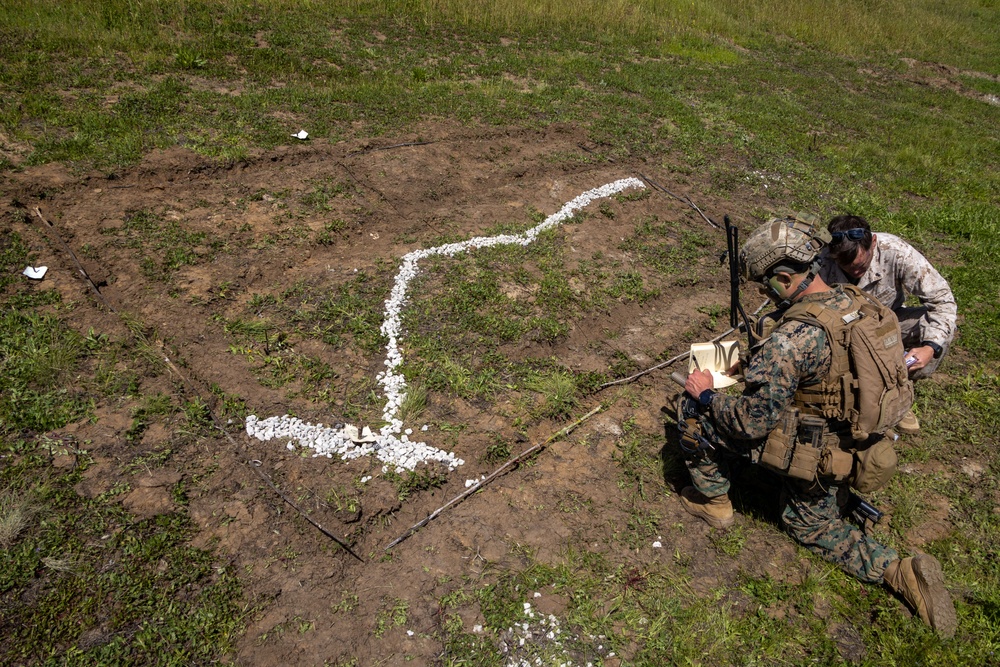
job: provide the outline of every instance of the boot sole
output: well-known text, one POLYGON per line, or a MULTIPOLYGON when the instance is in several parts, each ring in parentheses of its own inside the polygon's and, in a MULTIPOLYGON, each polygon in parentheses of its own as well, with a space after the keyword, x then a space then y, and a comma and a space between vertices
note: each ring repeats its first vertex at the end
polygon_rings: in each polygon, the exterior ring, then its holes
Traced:
POLYGON ((912 568, 921 590, 921 594, 925 602, 930 625, 941 638, 949 639, 954 636, 957 626, 957 617, 951 597, 944 585, 944 576, 939 562, 932 558, 925 558, 918 556, 912 562, 912 568))

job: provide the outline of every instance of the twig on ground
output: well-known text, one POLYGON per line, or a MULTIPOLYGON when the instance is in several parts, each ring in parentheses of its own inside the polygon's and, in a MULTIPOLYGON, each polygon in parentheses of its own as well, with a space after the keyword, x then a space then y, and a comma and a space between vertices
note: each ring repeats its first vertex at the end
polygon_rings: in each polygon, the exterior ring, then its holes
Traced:
MULTIPOLYGON (((361 562, 365 562, 359 555, 355 553, 345 541, 339 538, 313 519, 276 486, 267 474, 259 469, 260 462, 246 461, 248 467, 277 494, 306 520, 316 528, 361 562)), ((175 373, 189 392, 200 398, 200 394, 173 362, 164 354, 163 359, 171 371, 175 373)), ((238 452, 239 446, 231 435, 220 423, 211 409, 206 408, 213 427, 221 433, 238 452)))
POLYGON ((70 257, 76 265, 79 273, 97 297, 100 302, 113 313, 117 314, 117 312, 105 298, 82 265, 75 253, 62 238, 58 231, 52 223, 44 217, 39 208, 35 206, 34 211, 38 218, 47 226, 62 248, 70 257))
POLYGON ((316 528, 335 542, 359 561, 364 562, 362 558, 352 550, 348 544, 329 531, 313 519, 283 492, 275 485, 268 475, 259 469, 260 462, 256 461, 247 461, 247 465, 276 493, 288 504, 297 511, 304 518, 316 528))
POLYGON ((698 206, 692 201, 690 197, 682 197, 668 190, 643 174, 639 172, 638 176, 645 181, 655 190, 662 192, 694 209, 708 224, 717 229, 722 228, 704 214, 698 206))
POLYGON ((344 170, 355 183, 362 188, 366 188, 375 192, 380 199, 389 205, 398 216, 403 217, 401 212, 383 192, 374 186, 370 184, 361 181, 342 161, 338 161, 338 165, 344 170))
POLYGON ((408 142, 378 147, 369 148, 346 154, 349 156, 355 156, 377 151, 387 150, 404 147, 428 145, 430 144, 437 143, 434 141, 425 141, 421 142, 408 142))
POLYGON ((527 458, 540 451, 552 442, 559 438, 569 434, 578 426, 598 412, 602 410, 602 406, 599 405, 578 420, 560 430, 541 443, 534 445, 506 463, 481 481, 457 496, 413 526, 401 536, 387 545, 384 550, 387 551, 411 536, 421 528, 435 518, 445 510, 459 503, 470 495, 480 490, 486 485, 527 458))
MULTIPOLYGON (((594 155, 601 155, 593 150, 587 147, 582 143, 577 143, 578 147, 587 152, 594 155)), ((608 156, 602 156, 610 163, 615 163, 614 159, 608 156)))
POLYGON ((691 200, 690 196, 686 196, 686 200, 689 205, 709 224, 713 227, 717 229, 721 229, 717 224, 704 214, 698 206, 691 200))

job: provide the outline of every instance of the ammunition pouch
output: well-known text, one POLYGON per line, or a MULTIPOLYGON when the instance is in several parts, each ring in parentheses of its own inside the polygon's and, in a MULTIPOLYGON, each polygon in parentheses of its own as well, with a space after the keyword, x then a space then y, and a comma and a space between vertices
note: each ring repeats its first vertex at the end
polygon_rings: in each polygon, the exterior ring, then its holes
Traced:
POLYGON ((826 420, 812 415, 801 415, 796 407, 788 407, 775 429, 769 434, 759 461, 762 465, 783 475, 811 482, 817 478, 825 450, 826 420))
POLYGON ((759 463, 770 470, 781 473, 787 471, 791 463, 794 450, 798 427, 799 411, 793 407, 789 407, 785 411, 776 428, 772 430, 767 439, 760 457, 759 463))
POLYGON ((786 474, 791 477, 807 481, 812 481, 816 479, 820 462, 822 450, 809 444, 802 442, 797 442, 792 459, 786 474))
POLYGON ((801 414, 797 408, 789 406, 785 411, 779 423, 767 438, 759 459, 760 465, 782 475, 806 481, 824 479, 836 483, 847 481, 856 489, 865 493, 881 488, 895 472, 896 456, 889 439, 880 440, 865 449, 858 449, 848 433, 840 434, 829 432, 826 420, 821 417, 801 414))

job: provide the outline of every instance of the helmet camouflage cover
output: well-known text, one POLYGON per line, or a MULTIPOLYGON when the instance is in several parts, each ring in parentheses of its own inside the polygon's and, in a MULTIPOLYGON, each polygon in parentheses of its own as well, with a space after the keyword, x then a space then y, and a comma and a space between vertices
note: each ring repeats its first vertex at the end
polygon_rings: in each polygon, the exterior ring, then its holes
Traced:
POLYGON ((740 254, 741 273, 745 279, 760 282, 773 270, 785 262, 791 265, 788 269, 815 261, 820 251, 829 241, 829 233, 819 229, 817 216, 801 213, 778 218, 773 218, 753 232, 744 244, 740 254))

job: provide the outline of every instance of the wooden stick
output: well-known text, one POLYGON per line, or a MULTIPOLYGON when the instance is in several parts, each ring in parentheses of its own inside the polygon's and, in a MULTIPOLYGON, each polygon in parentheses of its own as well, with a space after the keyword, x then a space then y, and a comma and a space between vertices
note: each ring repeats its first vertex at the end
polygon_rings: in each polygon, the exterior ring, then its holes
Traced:
POLYGON ((34 211, 39 219, 48 227, 52 234, 59 242, 64 250, 70 257, 76 265, 79 273, 86 282, 102 304, 113 313, 117 314, 117 312, 105 298, 82 265, 74 252, 62 238, 53 224, 42 215, 39 207, 35 207, 34 211))
POLYGON ((357 151, 352 153, 348 153, 348 156, 356 156, 371 152, 387 150, 404 147, 421 146, 436 143, 436 141, 423 141, 421 142, 408 142, 378 147, 374 147, 357 151))
MULTIPOLYGON (((267 474, 259 469, 260 462, 247 461, 246 463, 255 474, 263 481, 280 497, 316 528, 361 562, 365 562, 359 555, 355 553, 345 541, 339 538, 313 519, 276 486, 267 474)), ((171 371, 176 374, 189 393, 191 393, 200 398, 200 394, 197 390, 180 371, 170 358, 164 355, 163 360, 171 371)), ((221 425, 211 409, 206 408, 210 419, 214 428, 223 434, 223 435, 238 452, 239 447, 232 435, 221 425)))
POLYGON ((326 529, 300 508, 283 492, 275 485, 268 475, 259 469, 260 462, 251 461, 247 461, 247 465, 277 494, 288 504, 296 510, 304 518, 316 528, 361 562, 365 562, 362 558, 352 550, 348 544, 326 529))
POLYGON ((598 406, 576 421, 552 435, 548 439, 525 450, 499 468, 476 485, 471 487, 451 500, 411 527, 408 531, 385 547, 384 552, 389 550, 411 536, 418 530, 439 515, 445 510, 459 503, 467 497, 479 490, 498 477, 522 461, 545 448, 549 444, 560 437, 565 436, 586 420, 603 409, 599 404, 598 406))
POLYGON ((717 229, 722 229, 716 223, 706 216, 696 204, 688 197, 681 197, 668 190, 641 173, 637 174, 654 189, 664 193, 685 204, 694 209, 708 224, 717 229))

